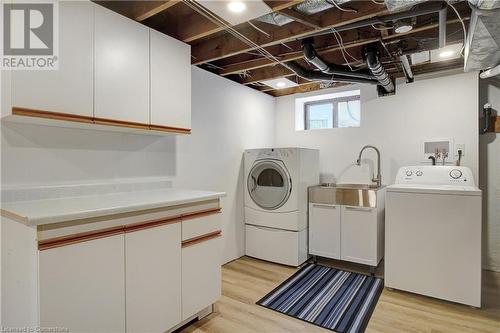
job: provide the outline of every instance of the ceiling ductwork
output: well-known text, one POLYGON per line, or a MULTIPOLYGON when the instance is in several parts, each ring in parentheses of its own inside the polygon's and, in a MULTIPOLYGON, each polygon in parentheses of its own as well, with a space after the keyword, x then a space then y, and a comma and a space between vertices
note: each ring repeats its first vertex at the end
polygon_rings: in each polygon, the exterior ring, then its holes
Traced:
POLYGON ((327 74, 319 71, 310 70, 303 67, 296 62, 292 61, 285 64, 286 67, 292 71, 298 76, 307 80, 312 81, 317 81, 340 82, 346 83, 365 84, 378 84, 378 80, 365 79, 342 75, 327 74))
POLYGON ((376 47, 372 46, 368 46, 365 51, 365 57, 367 65, 370 71, 379 83, 378 91, 379 95, 387 95, 395 93, 395 87, 393 82, 389 75, 380 62, 378 56, 376 47))
POLYGON ((329 74, 346 76, 372 80, 376 79, 373 75, 366 71, 362 70, 354 72, 355 71, 351 71, 349 67, 345 66, 327 64, 317 53, 314 47, 312 38, 307 38, 302 41, 302 48, 305 60, 309 63, 315 66, 317 69, 326 74, 329 74))
MULTIPOLYGON (((295 6, 291 9, 300 14, 308 16, 309 15, 313 15, 318 13, 336 7, 333 3, 334 0, 307 0, 295 6)), ((267 14, 256 19, 258 21, 277 26, 281 26, 295 21, 293 19, 285 15, 276 12, 276 13, 267 14)), ((335 0, 335 5, 341 5, 352 0, 335 0)))
POLYGON ((469 0, 469 4, 472 9, 465 51, 464 71, 484 70, 496 66, 500 64, 500 0, 469 0))

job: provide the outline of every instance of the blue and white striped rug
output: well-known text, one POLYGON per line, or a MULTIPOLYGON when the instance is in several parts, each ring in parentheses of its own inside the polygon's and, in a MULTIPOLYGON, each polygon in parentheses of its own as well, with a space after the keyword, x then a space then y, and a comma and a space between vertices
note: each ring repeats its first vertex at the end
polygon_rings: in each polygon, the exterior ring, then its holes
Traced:
POLYGON ((347 332, 351 333, 364 331, 378 300, 383 288, 383 279, 350 272, 315 264, 308 264, 301 269, 275 289, 257 302, 257 304, 319 326, 341 333, 347 332))

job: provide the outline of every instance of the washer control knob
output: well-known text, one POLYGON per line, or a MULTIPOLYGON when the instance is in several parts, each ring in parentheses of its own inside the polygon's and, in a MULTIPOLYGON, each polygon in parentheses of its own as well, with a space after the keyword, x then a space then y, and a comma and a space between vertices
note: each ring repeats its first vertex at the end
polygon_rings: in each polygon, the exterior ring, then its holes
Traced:
POLYGON ((415 175, 416 173, 416 176, 422 176, 423 174, 424 173, 420 170, 416 171, 415 175))
POLYGON ((406 173, 407 176, 412 176, 413 172, 411 170, 407 170, 406 173))
POLYGON ((458 179, 462 176, 462 172, 461 171, 457 169, 454 169, 450 171, 450 177, 454 179, 458 179))

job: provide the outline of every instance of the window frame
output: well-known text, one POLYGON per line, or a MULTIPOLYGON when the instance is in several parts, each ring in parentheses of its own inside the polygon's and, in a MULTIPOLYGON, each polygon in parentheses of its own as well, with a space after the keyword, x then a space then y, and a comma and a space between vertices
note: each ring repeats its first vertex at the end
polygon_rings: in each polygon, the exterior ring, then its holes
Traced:
MULTIPOLYGON (((338 104, 344 102, 349 102, 353 101, 360 100, 360 94, 355 95, 347 96, 332 98, 316 100, 312 101, 304 102, 303 106, 304 122, 304 130, 311 130, 309 122, 309 107, 314 105, 323 104, 332 104, 332 127, 317 128, 320 129, 331 129, 338 128, 338 104)), ((360 121, 361 124, 361 118, 360 121)))

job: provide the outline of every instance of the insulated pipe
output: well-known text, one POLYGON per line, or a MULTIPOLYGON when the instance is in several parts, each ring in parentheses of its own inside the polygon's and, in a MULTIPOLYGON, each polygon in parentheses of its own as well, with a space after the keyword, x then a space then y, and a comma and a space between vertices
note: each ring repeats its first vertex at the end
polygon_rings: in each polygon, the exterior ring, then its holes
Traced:
POLYGON ((333 65, 329 65, 319 56, 314 47, 313 42, 311 38, 307 38, 302 41, 302 48, 304 56, 307 61, 312 64, 322 72, 326 74, 330 74, 351 77, 367 79, 371 79, 372 80, 376 79, 373 75, 366 71, 359 71, 353 72, 349 67, 345 66, 333 65))
POLYGON ((365 53, 366 60, 368 67, 372 73, 377 79, 380 85, 385 89, 387 93, 392 93, 395 89, 394 85, 388 74, 382 66, 378 59, 375 51, 370 50, 365 53))
POLYGON ((329 74, 324 73, 310 70, 304 68, 297 63, 292 61, 284 64, 287 68, 294 72, 298 76, 310 81, 328 81, 352 83, 369 84, 378 84, 377 80, 349 77, 341 75, 329 74))
POLYGON ((401 55, 400 58, 406 79, 407 84, 408 83, 413 82, 414 78, 409 61, 407 55, 401 55))
MULTIPOLYGON (((397 13, 384 16, 380 17, 371 18, 337 27, 334 29, 338 32, 350 30, 365 27, 372 25, 383 24, 388 23, 399 20, 411 18, 424 15, 432 14, 438 12, 444 8, 446 8, 446 3, 430 3, 424 8, 397 13)), ((308 35, 308 37, 330 34, 332 32, 330 28, 326 30, 322 31, 308 35)))
POLYGON ((446 46, 446 30, 447 12, 447 8, 446 6, 440 10, 439 11, 439 48, 442 48, 446 46))

